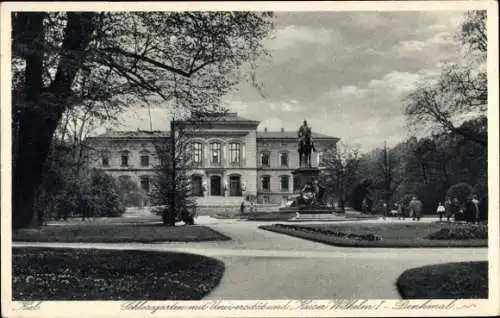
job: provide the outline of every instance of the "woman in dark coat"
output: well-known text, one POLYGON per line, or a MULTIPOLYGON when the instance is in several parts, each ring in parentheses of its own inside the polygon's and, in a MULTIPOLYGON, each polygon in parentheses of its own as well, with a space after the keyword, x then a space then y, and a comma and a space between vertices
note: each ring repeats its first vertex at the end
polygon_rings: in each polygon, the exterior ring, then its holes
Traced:
POLYGON ((465 204, 465 209, 464 214, 465 220, 467 224, 471 223, 474 224, 475 220, 476 210, 476 206, 472 200, 472 198, 468 198, 465 204))

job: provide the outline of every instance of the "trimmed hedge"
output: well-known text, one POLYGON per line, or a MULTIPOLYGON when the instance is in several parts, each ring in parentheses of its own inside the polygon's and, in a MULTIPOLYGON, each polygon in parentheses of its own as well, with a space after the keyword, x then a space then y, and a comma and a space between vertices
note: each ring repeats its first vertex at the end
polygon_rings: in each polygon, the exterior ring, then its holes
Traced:
POLYGON ((396 284, 402 298, 407 299, 484 299, 488 298, 488 261, 480 262, 468 262, 450 263, 419 267, 405 271, 398 279, 396 284))

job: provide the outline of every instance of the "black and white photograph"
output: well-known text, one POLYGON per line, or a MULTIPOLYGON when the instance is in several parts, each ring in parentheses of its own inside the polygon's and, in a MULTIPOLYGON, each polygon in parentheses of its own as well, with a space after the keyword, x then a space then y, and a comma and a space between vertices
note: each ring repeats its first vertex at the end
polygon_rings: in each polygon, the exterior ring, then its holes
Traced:
POLYGON ((498 9, 493 1, 409 3, 363 2, 270 3, 232 3, 213 2, 142 5, 138 3, 55 3, 35 8, 34 4, 11 3, 2 6, 2 317, 29 317, 34 315, 75 316, 98 303, 114 315, 236 315, 294 316, 371 315, 433 315, 481 313, 499 315, 498 299, 498 9))

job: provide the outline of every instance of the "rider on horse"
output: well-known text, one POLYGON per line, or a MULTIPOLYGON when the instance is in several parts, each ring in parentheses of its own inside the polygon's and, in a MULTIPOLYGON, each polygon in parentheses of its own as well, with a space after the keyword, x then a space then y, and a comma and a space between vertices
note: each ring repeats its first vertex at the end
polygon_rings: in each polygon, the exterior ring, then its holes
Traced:
MULTIPOLYGON (((307 156, 307 152, 309 152, 309 154, 311 150, 315 151, 313 142, 312 141, 312 137, 311 128, 307 125, 307 121, 305 120, 304 119, 303 124, 299 129, 298 132, 298 149, 299 153, 304 154, 304 160, 305 162, 307 156)), ((301 159, 301 164, 302 162, 302 157, 301 159)), ((310 164, 310 162, 306 164, 310 164)))

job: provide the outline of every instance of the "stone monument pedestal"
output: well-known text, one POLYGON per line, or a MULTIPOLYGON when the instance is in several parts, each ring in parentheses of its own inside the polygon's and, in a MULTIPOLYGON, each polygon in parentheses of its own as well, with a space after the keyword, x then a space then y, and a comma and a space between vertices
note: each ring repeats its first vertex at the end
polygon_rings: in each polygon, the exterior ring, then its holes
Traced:
MULTIPOLYGON (((335 211, 331 207, 327 207, 323 202, 316 202, 312 205, 306 203, 301 200, 299 196, 297 196, 296 200, 294 205, 290 207, 281 208, 280 211, 285 212, 293 212, 297 213, 297 219, 302 215, 309 216, 314 215, 327 214, 331 214, 335 211)), ((295 194, 299 195, 301 191, 307 183, 308 184, 312 185, 313 181, 318 179, 320 171, 318 168, 312 167, 302 167, 292 171, 292 175, 294 176, 294 190, 295 194)))
POLYGON ((293 170, 292 172, 291 172, 294 178, 294 191, 295 193, 299 193, 303 188, 306 184, 312 184, 313 180, 317 179, 319 175, 319 171, 321 171, 317 168, 311 167, 304 167, 293 170))

